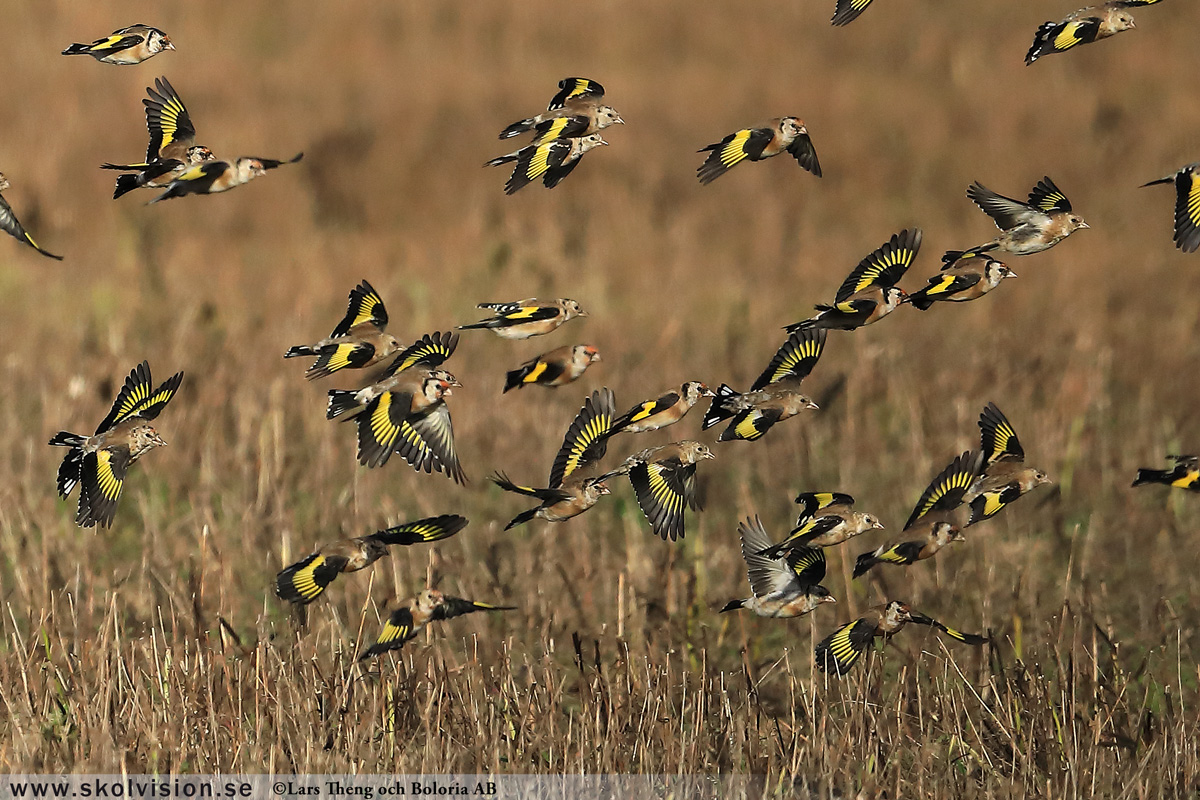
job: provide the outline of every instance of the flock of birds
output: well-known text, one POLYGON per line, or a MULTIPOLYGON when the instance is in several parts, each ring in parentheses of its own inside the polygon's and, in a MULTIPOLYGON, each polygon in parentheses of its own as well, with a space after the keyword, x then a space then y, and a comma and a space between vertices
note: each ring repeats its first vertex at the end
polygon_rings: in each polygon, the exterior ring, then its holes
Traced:
MULTIPOLYGON (((708 445, 689 439, 635 451, 607 470, 599 468, 611 441, 678 424, 696 404, 709 400, 700 429, 724 424, 718 442, 759 440, 780 422, 818 407, 800 388, 822 357, 829 330, 849 331, 874 324, 906 304, 926 312, 936 303, 976 301, 1016 274, 997 255, 1026 256, 1043 252, 1088 226, 1050 177, 1044 177, 1023 202, 972 183, 966 196, 993 220, 1001 233, 983 244, 944 253, 940 270, 911 295, 898 286, 920 252, 922 230, 903 229, 864 258, 812 317, 786 326, 787 337, 746 392, 693 380, 621 412, 609 388, 592 391, 568 427, 544 485, 518 484, 499 471, 489 479, 502 489, 537 501, 506 524, 506 530, 536 519, 559 524, 586 512, 612 491, 612 480, 625 476, 652 531, 667 541, 684 537, 686 510, 702 511, 696 469, 715 455, 708 445)), ((304 376, 311 381, 350 369, 365 375, 360 389, 328 391, 326 419, 354 422, 359 464, 380 469, 396 454, 419 472, 440 472, 461 486, 467 479, 456 451, 448 398, 461 383, 444 367, 458 347, 462 330, 484 330, 511 341, 546 335, 589 313, 569 297, 479 304, 486 317, 404 344, 387 332, 389 317, 383 298, 366 279, 350 291, 347 313, 326 338, 288 349, 283 358, 313 358, 304 376)), ((858 554, 852 575, 858 579, 880 564, 906 567, 934 557, 950 543, 964 541, 963 530, 990 519, 1050 478, 1027 464, 1014 427, 995 404, 989 403, 979 416, 980 447, 956 456, 923 491, 900 535, 858 554)), ((838 491, 806 491, 796 498, 800 511, 794 528, 777 543, 755 516, 738 527, 752 595, 729 602, 721 611, 745 610, 769 618, 795 618, 836 600, 824 585, 827 549, 885 528, 875 515, 855 510, 855 498, 838 491)), ((156 386, 146 361, 132 369, 109 411, 91 437, 60 430, 48 444, 68 449, 57 472, 57 490, 64 500, 79 487, 76 523, 82 527, 111 526, 130 465, 165 443, 152 424, 182 385, 182 371, 156 386)), ((165 77, 157 79, 143 102, 151 141, 144 162, 102 165, 120 171, 113 198, 139 188, 162 189, 154 200, 227 191, 289 161, 245 157, 221 161, 202 145, 180 96, 165 77)), ((538 180, 551 189, 575 168, 585 153, 604 142, 599 131, 624 122, 596 80, 564 78, 545 112, 506 126, 501 140, 532 133, 531 143, 486 165, 513 165, 506 194, 538 180)), ((458 534, 469 522, 459 515, 441 515, 322 545, 276 575, 275 593, 284 601, 302 607, 318 600, 339 574, 365 570, 395 547, 438 542, 458 534)), ((701 184, 710 183, 738 164, 787 153, 816 178, 823 173, 804 121, 789 115, 733 133, 699 151, 708 154, 696 172, 701 184)), ((878 638, 889 638, 909 623, 932 626, 965 645, 981 645, 988 637, 958 631, 894 599, 833 631, 815 646, 815 666, 834 675, 845 675, 878 638)), ((400 648, 430 622, 477 611, 513 609, 454 597, 429 587, 393 609, 374 643, 362 650, 360 660, 400 648)), ((1041 27, 1028 61, 1134 27, 1125 9, 1160 0, 1117 0, 1041 27)), ((590 344, 554 348, 507 372, 504 392, 529 386, 560 387, 580 379, 601 354, 590 344)), ((175 46, 160 29, 138 24, 63 51, 122 66, 139 63, 175 46)), ((1184 252, 1200 248, 1200 164, 1149 184, 1173 182, 1177 189, 1175 243, 1184 252)), ((1180 454, 1170 470, 1140 469, 1134 484, 1158 483, 1200 492, 1200 457, 1180 454)), ((0 197, 0 222, 9 233, 51 258, 26 232, 0 197)), ((839 0, 834 25, 846 24, 862 13, 872 0, 839 0)))

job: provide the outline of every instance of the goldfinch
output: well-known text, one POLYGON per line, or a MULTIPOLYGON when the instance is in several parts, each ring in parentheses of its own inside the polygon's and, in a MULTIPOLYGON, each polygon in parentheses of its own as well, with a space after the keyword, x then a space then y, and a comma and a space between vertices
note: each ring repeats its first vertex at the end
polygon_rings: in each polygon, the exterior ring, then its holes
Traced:
POLYGON ((748 392, 740 394, 724 383, 720 385, 702 421, 702 429, 707 429, 727 419, 731 420, 718 441, 746 440, 751 441, 759 439, 777 423, 790 418, 806 410, 818 408, 817 404, 799 391, 802 382, 815 366, 822 354, 827 332, 822 329, 809 329, 792 333, 772 358, 766 369, 756 380, 748 392))
POLYGON ((347 417, 356 421, 358 444, 357 458, 361 465, 371 468, 384 466, 393 453, 398 453, 418 472, 442 472, 461 485, 467 480, 456 453, 451 416, 444 399, 452 394, 452 387, 461 385, 454 376, 444 370, 419 369, 388 377, 369 388, 370 398, 363 409, 347 417))
MULTIPOLYGON (((33 248, 43 255, 56 260, 63 260, 62 256, 54 254, 44 249, 31 237, 18 220, 8 202, 0 194, 0 226, 10 235, 33 248)), ((4 174, 0 172, 0 192, 10 189, 10 183, 4 174)))
POLYGON ((616 419, 612 426, 614 433, 619 432, 635 433, 652 431, 674 424, 684 417, 702 397, 714 397, 715 393, 700 381, 687 381, 677 390, 663 395, 656 399, 640 403, 616 419))
POLYGON ((62 51, 61 55, 88 55, 103 63, 119 65, 136 65, 166 50, 175 50, 175 47, 166 33, 159 29, 142 24, 137 24, 116 30, 109 36, 96 40, 90 44, 76 43, 70 45, 62 51))
POLYGON ((1166 458, 1176 461, 1174 467, 1169 470, 1159 470, 1147 468, 1139 468, 1132 486, 1138 486, 1146 484, 1162 484, 1195 492, 1200 492, 1200 457, 1193 455, 1168 455, 1166 458))
POLYGON ((977 299, 998 287, 1004 279, 1018 277, 1007 265, 989 256, 968 254, 955 261, 944 265, 941 272, 928 279, 928 285, 920 290, 909 295, 907 301, 920 310, 928 310, 936 301, 963 302, 977 299))
POLYGON ((48 444, 69 448, 59 468, 56 482, 59 495, 65 500, 79 483, 80 487, 79 503, 75 523, 82 527, 111 527, 128 468, 147 452, 166 443, 151 424, 175 394, 183 378, 180 371, 155 388, 148 363, 144 361, 131 371, 108 414, 89 438, 62 430, 54 435, 48 444))
POLYGON ((306 372, 305 377, 311 381, 347 368, 361 369, 373 366, 400 350, 400 344, 397 339, 386 332, 388 313, 380 294, 365 279, 349 293, 347 312, 328 337, 312 345, 290 347, 284 355, 284 359, 314 355, 316 359, 306 372))
POLYGON ((983 473, 985 464, 983 452, 969 451, 959 456, 939 474, 923 493, 902 531, 910 537, 900 543, 887 544, 858 556, 852 575, 856 579, 878 564, 889 564, 907 566, 932 557, 944 547, 952 542, 965 541, 958 520, 952 514, 961 505, 967 492, 983 473))
POLYGON ((815 548, 798 548, 789 552, 786 559, 764 556, 763 552, 772 548, 771 540, 758 517, 739 523, 738 529, 741 540, 741 548, 753 594, 751 598, 732 600, 721 609, 721 613, 745 608, 760 616, 774 618, 791 618, 805 615, 825 603, 836 603, 835 599, 824 586, 819 585, 826 572, 825 556, 822 550, 815 548))
POLYGON ((490 479, 504 490, 536 498, 542 504, 519 515, 509 522, 505 531, 538 517, 551 522, 561 522, 579 515, 593 506, 601 497, 610 493, 606 480, 610 475, 595 477, 585 475, 586 471, 605 455, 607 438, 612 434, 612 424, 615 417, 615 399, 611 390, 606 388, 592 392, 568 428, 561 446, 554 460, 546 489, 517 485, 500 472, 490 479))
POLYGON ((986 463, 985 472, 970 486, 962 501, 971 508, 967 527, 994 516, 1007 506, 1038 486, 1052 482, 1045 472, 1024 465, 1024 451, 1011 424, 994 403, 988 403, 978 421, 981 432, 981 449, 986 463))
POLYGON ((514 606, 499 606, 448 596, 435 589, 426 589, 392 611, 376 641, 359 656, 359 661, 393 650, 397 650, 415 637, 431 621, 443 620, 478 611, 493 611, 516 610, 514 606))
POLYGON ((195 144, 196 131, 187 110, 179 96, 164 76, 155 80, 155 86, 147 89, 148 98, 143 100, 149 139, 145 162, 130 164, 103 164, 100 168, 136 173, 118 176, 113 196, 115 200, 128 192, 141 187, 164 188, 191 167, 215 159, 209 147, 195 144))
POLYGON ((300 161, 304 157, 302 152, 288 160, 283 161, 257 157, 241 157, 234 161, 207 161, 190 167, 181 173, 167 186, 167 190, 153 199, 150 203, 194 194, 205 195, 224 192, 245 184, 273 169, 300 161))
POLYGON ((529 385, 538 385, 548 387, 556 387, 568 384, 578 379, 592 363, 601 360, 598 350, 590 345, 576 345, 556 348, 524 363, 519 368, 507 372, 503 393, 529 385))
POLYGON ((1033 43, 1025 59, 1026 65, 1030 65, 1040 57, 1049 54, 1064 52, 1079 45, 1095 42, 1135 28, 1135 20, 1126 9, 1155 4, 1161 0, 1115 0, 1103 4, 1077 10, 1058 22, 1049 21, 1042 24, 1036 32, 1033 43))
POLYGON ((358 390, 329 390, 326 419, 334 419, 345 414, 347 420, 356 420, 359 463, 370 468, 383 466, 397 452, 417 471, 441 471, 457 483, 466 483, 466 477, 457 457, 450 414, 444 399, 452 394, 452 387, 462 386, 451 373, 437 368, 454 353, 459 334, 438 332, 426 335, 396 356, 376 382, 358 390))
POLYGON ((556 138, 529 145, 517 151, 485 162, 484 167, 515 163, 514 170, 505 185, 505 195, 511 195, 530 183, 540 178, 545 188, 553 188, 574 170, 584 155, 595 147, 609 144, 598 133, 574 138, 556 138))
POLYGON ((885 528, 874 515, 853 511, 854 498, 848 494, 833 492, 809 492, 798 495, 796 501, 802 508, 794 528, 783 541, 759 553, 770 558, 779 558, 790 549, 821 548, 835 546, 868 531, 885 528))
POLYGON ((602 496, 608 495, 610 491, 603 477, 573 477, 557 488, 540 488, 517 485, 502 473, 498 473, 489 479, 505 491, 533 497, 540 501, 540 505, 516 516, 505 526, 504 531, 538 518, 553 523, 566 521, 583 513, 596 504, 602 496))
POLYGON ((516 122, 504 129, 499 136, 500 140, 511 138, 530 131, 535 132, 534 144, 540 144, 558 138, 574 138, 596 133, 614 124, 624 124, 624 120, 613 107, 599 103, 605 93, 603 86, 597 82, 584 78, 566 78, 558 83, 559 91, 550 102, 546 113, 516 122))
POLYGON ((582 309, 577 301, 568 298, 546 301, 530 298, 521 301, 498 303, 480 303, 477 308, 494 311, 492 316, 475 323, 459 326, 459 330, 486 329, 504 339, 524 339, 552 332, 570 319, 589 316, 588 312, 582 309))
POLYGON ((888 604, 871 608, 860 618, 839 628, 815 646, 815 664, 821 671, 839 676, 847 674, 877 637, 887 639, 899 631, 908 623, 924 625, 936 628, 957 641, 976 646, 987 643, 989 639, 981 635, 961 633, 931 618, 912 610, 908 604, 891 600, 888 604))
POLYGON ((696 479, 696 466, 699 461, 716 458, 707 446, 696 441, 686 440, 644 450, 627 458, 620 467, 599 477, 599 481, 621 474, 628 475, 639 505, 650 524, 654 533, 665 540, 674 541, 684 537, 684 507, 697 511, 703 510, 696 479))
POLYGON ((967 196, 994 221, 1003 232, 991 242, 962 251, 947 251, 942 258, 943 263, 952 263, 968 255, 977 255, 997 250, 1017 255, 1028 255, 1042 252, 1052 247, 1077 230, 1090 228, 1082 218, 1072 212, 1072 204, 1047 175, 1031 191, 1027 203, 999 195, 975 181, 968 189, 967 196))
POLYGON ((892 236, 890 240, 862 260, 847 277, 837 291, 834 304, 828 305, 816 305, 817 315, 809 319, 785 327, 789 332, 814 328, 853 330, 876 322, 895 310, 908 296, 896 285, 911 266, 921 247, 923 232, 919 229, 906 229, 892 236))
POLYGON ((1193 163, 1182 168, 1174 174, 1142 185, 1144 186, 1174 183, 1177 194, 1174 217, 1174 241, 1177 248, 1186 253, 1195 252, 1200 246, 1200 169, 1200 163, 1193 163))
POLYGON ((698 152, 711 152, 706 160, 697 170, 697 176, 701 184, 707 185, 744 160, 758 161, 785 153, 792 155, 802 168, 819 178, 822 174, 817 155, 804 122, 796 116, 771 119, 762 127, 742 129, 725 137, 720 141, 701 148, 698 152))
POLYGON ((316 600, 339 574, 363 570, 390 552, 388 547, 424 543, 431 543, 450 538, 467 526, 469 520, 459 515, 441 515, 391 527, 367 536, 343 539, 319 546, 313 553, 279 572, 276 578, 276 595, 281 599, 297 605, 306 605, 316 600))

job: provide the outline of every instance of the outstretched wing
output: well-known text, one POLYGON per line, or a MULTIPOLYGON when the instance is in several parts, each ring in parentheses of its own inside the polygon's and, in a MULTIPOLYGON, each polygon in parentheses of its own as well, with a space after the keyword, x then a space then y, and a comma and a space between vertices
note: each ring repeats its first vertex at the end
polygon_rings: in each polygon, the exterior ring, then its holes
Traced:
POLYGON ((52 253, 42 248, 23 227, 16 217, 7 201, 0 195, 0 228, 18 240, 32 247, 45 256, 62 261, 63 257, 52 253))
POLYGON ((874 634, 874 626, 868 621, 860 619, 839 628, 815 646, 815 665, 824 672, 831 673, 837 676, 844 676, 855 665, 872 641, 874 634))
POLYGON ((919 613, 912 612, 910 621, 915 624, 930 626, 961 642, 971 645, 982 645, 991 640, 988 637, 976 634, 963 633, 949 627, 938 621, 919 613))
POLYGON ((828 332, 822 328, 807 328, 793 332, 775 354, 762 374, 756 380, 749 391, 757 391, 773 383, 786 379, 802 380, 809 375, 821 356, 828 332))
POLYGON ((410 545, 420 543, 430 543, 450 538, 467 526, 468 519, 459 515, 441 515, 398 525, 377 532, 368 537, 385 545, 410 545))
POLYGON ((443 472, 457 484, 465 484, 467 478, 456 453, 451 419, 448 407, 443 403, 438 403, 435 407, 401 421, 399 439, 394 449, 416 470, 428 472, 437 471, 443 472))
POLYGON ((605 91, 604 87, 598 82, 583 77, 571 77, 561 80, 558 84, 559 90, 554 96, 547 107, 549 111, 555 111, 561 109, 569 102, 578 102, 584 100, 598 100, 604 97, 605 91))
POLYGON ((92 527, 96 525, 107 528, 113 520, 128 466, 130 453, 127 447, 101 449, 84 455, 80 476, 81 490, 76 523, 82 527, 92 527))
POLYGON ((1042 212, 1019 201, 997 194, 976 181, 967 189, 967 196, 991 218, 999 228, 1006 230, 1010 229, 1030 220, 1042 212))
POLYGON ((739 523, 738 530, 741 540, 741 551, 747 567, 747 573, 755 597, 764 597, 771 594, 784 591, 796 581, 797 577, 783 560, 762 555, 762 551, 771 549, 773 544, 760 519, 756 516, 739 523))
POLYGON ((892 236, 890 240, 861 261, 845 280, 836 294, 836 303, 842 303, 856 293, 872 287, 888 288, 896 284, 909 268, 919 251, 922 240, 922 231, 918 229, 906 229, 892 236))
POLYGON ((684 536, 684 511, 687 500, 684 471, 679 465, 666 465, 653 462, 643 462, 631 467, 629 478, 640 506, 655 533, 665 540, 674 541, 684 536))
POLYGON ((150 368, 144 360, 131 371, 117 397, 109 413, 97 428, 96 434, 108 431, 123 421, 135 416, 150 420, 155 418, 175 394, 182 380, 183 372, 177 373, 156 388, 152 389, 150 368))
POLYGON ((838 0, 836 6, 834 15, 831 20, 832 26, 843 26, 857 19, 870 4, 873 0, 838 0))
POLYGON ((822 173, 815 148, 808 133, 799 135, 786 150, 795 158, 802 168, 820 178, 822 173))
POLYGON ((767 146, 775 138, 775 129, 767 127, 762 128, 742 129, 725 137, 721 141, 702 148, 699 152, 712 151, 696 172, 701 184, 708 184, 745 159, 757 160, 767 146))
POLYGON ((794 502, 802 507, 798 518, 803 519, 814 515, 816 511, 836 506, 844 507, 848 510, 855 502, 853 497, 849 494, 837 492, 806 492, 798 495, 794 502))
POLYGON ((1070 212, 1072 208, 1070 201, 1047 175, 1037 183, 1030 194, 1028 204, 1044 213, 1059 212, 1070 212))
POLYGON ((434 369, 442 365, 455 352, 459 339, 459 334, 452 332, 436 332, 424 336, 419 340, 400 352, 388 366, 380 378, 380 380, 397 374, 415 366, 420 366, 427 369, 434 369))
POLYGON ((277 573, 276 581, 276 595, 283 600, 299 605, 306 605, 316 600, 336 578, 346 566, 348 560, 343 556, 326 556, 320 553, 315 553, 277 573))
POLYGON ((142 101, 145 107, 149 141, 146 158, 147 162, 158 160, 164 149, 173 144, 182 144, 184 148, 189 147, 194 144, 196 132, 185 107, 178 95, 165 77, 155 79, 155 87, 147 89, 148 98, 142 101))
POLYGON ((569 426, 561 446, 555 457, 547 486, 552 489, 562 486, 563 482, 578 470, 600 459, 605 455, 608 437, 612 434, 616 415, 615 406, 615 397, 611 389, 603 388, 593 392, 569 426))
POLYGON ((993 402, 989 402, 981 414, 978 423, 981 433, 981 447, 986 463, 991 464, 1001 460, 1023 461, 1025 455, 1013 428, 1005 416, 993 402))
POLYGON ((382 331, 388 323, 388 314, 382 298, 366 279, 349 292, 348 308, 345 316, 329 336, 335 338, 347 335, 353 327, 363 323, 369 323, 382 331))
POLYGON ((911 528, 920 518, 933 511, 950 511, 960 505, 966 492, 975 480, 982 474, 985 463, 983 453, 979 451, 969 451, 960 455, 939 474, 924 491, 904 527, 905 530, 911 528))
POLYGON ((402 607, 394 610, 390 615, 374 644, 367 649, 359 656, 359 661, 395 649, 399 649, 416 635, 417 629, 411 612, 408 607, 402 607))
POLYGON ((443 620, 478 611, 490 611, 515 610, 516 607, 500 606, 468 600, 456 597, 445 596, 443 602, 432 611, 430 620, 443 620))

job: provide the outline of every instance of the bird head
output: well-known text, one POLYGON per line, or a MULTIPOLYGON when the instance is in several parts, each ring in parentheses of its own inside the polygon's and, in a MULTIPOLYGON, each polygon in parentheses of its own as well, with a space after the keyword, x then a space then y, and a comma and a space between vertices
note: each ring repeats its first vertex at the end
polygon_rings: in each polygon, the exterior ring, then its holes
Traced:
POLYGON ((681 388, 682 393, 689 403, 695 403, 702 397, 715 397, 715 392, 702 382, 698 381, 687 381, 681 388))
POLYGON ((588 312, 582 309, 578 302, 572 299, 564 298, 559 301, 563 308, 567 319, 574 317, 585 317, 590 316, 588 312))
POLYGON ((884 627, 894 628, 904 623, 912 620, 912 612, 910 606, 906 603, 898 601, 890 601, 884 609, 883 618, 884 627))
POLYGON ((807 134, 807 130, 802 120, 796 117, 785 117, 780 122, 780 129, 785 138, 793 139, 801 135, 807 134))
POLYGON ((436 589, 427 588, 418 593, 416 599, 416 603, 418 610, 428 614, 444 603, 445 598, 442 592, 436 589))
POLYGON ((884 526, 879 519, 869 514, 864 514, 863 519, 864 523, 872 529, 884 529, 884 526))
POLYGON ((193 145, 187 149, 186 153, 187 163, 190 165, 200 164, 214 159, 216 157, 208 146, 198 145, 193 145))
POLYGON ((151 50, 155 52, 166 50, 175 50, 175 47, 167 34, 157 29, 151 29, 149 33, 147 42, 151 50))
POLYGON ((597 128, 604 128, 614 124, 625 124, 623 119, 617 111, 611 106, 604 105, 597 108, 597 128))
POLYGON ((826 587, 820 585, 816 585, 808 588, 808 595, 813 598, 819 603, 836 603, 837 601, 826 587))
POLYGON ((810 398, 806 396, 801 395, 799 398, 805 409, 815 410, 819 409, 819 405, 810 398))
POLYGON ((368 538, 363 539, 363 551, 367 558, 372 562, 384 556, 389 555, 390 551, 384 543, 375 538, 368 538))
POLYGON ((686 441, 680 443, 682 447, 681 460, 685 463, 689 463, 693 464, 701 460, 714 459, 715 455, 708 446, 696 441, 686 441))
POLYGON ((575 348, 575 357, 583 361, 588 364, 601 360, 598 349, 590 345, 580 345, 575 348))
POLYGON ((1079 216, 1072 214, 1068 216, 1068 222, 1069 232, 1081 229, 1088 229, 1090 226, 1079 216))
POLYGON ((1052 484, 1052 480, 1048 475, 1048 474, 1040 470, 1034 470, 1034 476, 1035 485, 1052 484))
POLYGON ((135 459, 144 453, 156 447, 166 446, 167 442, 161 438, 154 428, 148 424, 141 424, 134 427, 130 432, 129 446, 131 458, 135 459))
POLYGON ((1119 11, 1115 16, 1113 23, 1114 32, 1120 32, 1128 30, 1132 30, 1136 28, 1136 24, 1132 15, 1126 11, 1119 11))

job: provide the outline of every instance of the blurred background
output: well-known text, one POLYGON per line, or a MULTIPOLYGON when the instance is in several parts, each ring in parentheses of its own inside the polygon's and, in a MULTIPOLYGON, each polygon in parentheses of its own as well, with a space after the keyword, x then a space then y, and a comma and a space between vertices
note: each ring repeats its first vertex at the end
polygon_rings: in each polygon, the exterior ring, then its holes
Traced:
MULTIPOLYGON (((360 643, 373 638, 388 605, 433 581, 450 594, 520 606, 520 612, 447 622, 381 667, 438 681, 470 678, 476 660, 560 689, 572 668, 571 634, 598 641, 595 664, 657 674, 686 652, 690 669, 754 673, 791 652, 787 677, 749 692, 786 706, 808 672, 812 641, 885 597, 898 597, 962 630, 991 630, 1006 660, 1053 661, 1070 625, 1107 637, 1126 673, 1145 668, 1196 701, 1197 503, 1157 486, 1130 491, 1136 469, 1200 447, 1195 411, 1199 259, 1172 248, 1173 188, 1137 188, 1199 157, 1200 7, 1181 1, 1136 10, 1138 30, 1024 66, 1036 27, 1074 4, 880 0, 848 28, 829 27, 834 0, 766 0, 750 5, 601 0, 582 6, 557 3, 165 3, 132 2, 5 4, 0 167, 13 184, 4 195, 37 242, 67 259, 57 264, 7 238, 0 242, 0 327, 5 334, 0 410, 0 685, 19 687, 0 760, 7 769, 436 769, 699 771, 758 767, 656 740, 662 758, 567 748, 491 749, 504 715, 477 717, 478 750, 379 751, 379 735, 401 731, 387 679, 354 701, 328 690, 357 723, 324 740, 329 712, 314 685, 349 673, 360 643), (909 309, 856 333, 833 332, 807 387, 822 409, 778 425, 762 442, 722 444, 701 468, 708 504, 677 545, 655 539, 624 482, 593 511, 564 525, 500 529, 527 504, 485 481, 493 469, 540 486, 572 416, 592 389, 611 386, 622 409, 695 379, 746 388, 783 340, 782 328, 829 299, 860 259, 904 227, 922 227, 925 247, 901 286, 913 292, 938 270, 941 252, 989 241, 996 228, 963 194, 972 180, 1019 199, 1049 174, 1091 226, 1045 254, 1007 260, 1020 277, 978 302, 909 309), (324 337, 344 314, 347 292, 364 277, 383 295, 400 341, 477 319, 476 302, 571 296, 592 314, 547 336, 516 343, 467 331, 449 367, 465 385, 449 401, 468 486, 413 471, 397 457, 379 471, 356 466, 352 428, 324 420, 325 392, 354 376, 309 384, 285 349, 324 337), (1031 462, 1055 479, 929 562, 851 583, 853 557, 895 536, 930 478, 978 439, 977 414, 992 400, 1009 416, 1031 462), (748 592, 735 524, 757 513, 777 538, 789 530, 797 491, 848 491, 889 529, 829 551, 829 587, 839 602, 795 623, 716 615, 719 606, 748 592), (74 502, 55 497, 56 430, 92 431, 130 368, 148 358, 158 381, 184 369, 183 388, 156 425, 169 444, 132 469, 111 531, 76 529, 74 502), (141 98, 159 74, 175 85, 204 143, 222 156, 306 157, 232 193, 145 206, 150 190, 110 200, 114 175, 96 167, 142 157, 147 139, 141 98), (503 126, 542 110, 562 77, 598 79, 625 120, 557 189, 501 193, 508 172, 479 165, 519 146, 496 138, 503 126), (338 580, 301 626, 272 596, 273 574, 320 542, 435 513, 465 513, 472 525, 443 545, 401 549, 371 571, 338 580), (742 166, 705 188, 695 180, 699 147, 782 114, 805 119, 826 175, 818 181, 786 157, 742 166), (596 345, 604 358, 571 387, 502 393, 504 371, 545 350, 576 342, 596 345), (256 656, 190 726, 168 713, 114 730, 115 719, 157 696, 194 704, 215 653, 238 653, 228 630, 256 656), (58 52, 137 21, 164 28, 179 50, 121 68, 58 52), (277 679, 288 684, 287 724, 250 721, 242 705, 277 679), (104 717, 90 717, 86 672, 130 669, 104 717), (139 669, 161 678, 161 647, 182 670, 138 695, 139 669), (74 736, 44 730, 50 712, 73 721, 74 736)), ((674 437, 714 441, 721 428, 700 434, 701 408, 671 429, 612 440, 607 464, 674 437)), ((884 672, 947 656, 922 629, 884 672)), ((951 645, 970 681, 986 681, 996 658, 951 645)), ((642 685, 687 707, 686 680, 642 685)), ((746 747, 765 758, 800 757, 780 744, 746 747)), ((578 709, 565 701, 544 715, 567 727, 578 709)), ((425 727, 450 724, 421 705, 425 727)))

